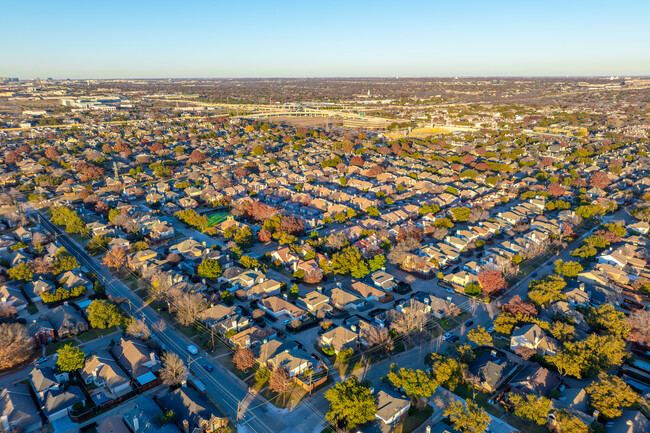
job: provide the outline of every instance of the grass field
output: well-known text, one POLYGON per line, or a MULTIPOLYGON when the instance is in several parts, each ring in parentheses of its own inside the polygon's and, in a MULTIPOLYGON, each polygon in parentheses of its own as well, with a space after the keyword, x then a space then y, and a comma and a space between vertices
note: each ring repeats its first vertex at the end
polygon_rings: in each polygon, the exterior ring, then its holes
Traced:
POLYGON ((209 217, 209 224, 207 224, 211 227, 219 224, 226 220, 230 213, 226 212, 219 211, 219 212, 212 213, 209 217))

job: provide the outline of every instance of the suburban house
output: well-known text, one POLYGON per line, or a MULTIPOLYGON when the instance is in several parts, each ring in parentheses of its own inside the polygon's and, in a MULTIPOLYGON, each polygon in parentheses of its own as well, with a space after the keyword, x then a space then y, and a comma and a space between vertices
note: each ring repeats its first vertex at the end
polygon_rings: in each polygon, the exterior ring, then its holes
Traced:
POLYGON ((256 346, 263 343, 276 336, 275 330, 268 328, 263 329, 256 326, 253 326, 230 337, 229 341, 234 347, 249 348, 256 346))
POLYGON ((305 310, 298 307, 281 298, 275 297, 270 297, 260 301, 259 306, 265 311, 273 317, 277 318, 281 316, 289 316, 290 319, 302 319, 306 314, 305 310))
POLYGON ((520 348, 524 348, 533 350, 541 355, 554 355, 558 350, 559 345, 555 340, 547 336, 543 330, 536 324, 529 324, 515 329, 510 340, 510 350, 514 352, 520 348))
POLYGON ((272 339, 259 346, 256 356, 256 360, 262 365, 265 365, 272 371, 278 368, 285 368, 291 377, 295 376, 312 367, 312 363, 310 360, 310 355, 304 351, 299 349, 294 345, 287 344, 277 339, 272 339))
POLYGON ((158 398, 158 401, 165 411, 171 410, 177 415, 178 419, 177 423, 183 432, 199 432, 210 433, 217 432, 228 424, 228 419, 220 416, 204 398, 198 392, 191 388, 186 387, 182 387, 158 398))
POLYGON ((398 392, 383 385, 376 393, 377 407, 376 418, 382 421, 385 425, 394 426, 405 417, 411 405, 411 400, 398 392))
POLYGON ((79 387, 74 385, 69 387, 64 391, 56 389, 54 390, 48 390, 41 401, 41 408, 50 422, 63 417, 67 415, 73 406, 78 403, 82 403, 85 407, 85 396, 79 387))
POLYGON ((112 393, 118 396, 130 391, 131 388, 129 379, 109 352, 105 350, 101 350, 86 359, 84 366, 80 371, 80 375, 86 384, 93 384, 99 387, 106 387, 112 393))
POLYGON ((314 291, 307 293, 304 297, 300 297, 297 302, 298 304, 306 309, 310 312, 316 314, 319 312, 327 313, 332 311, 333 309, 329 302, 330 302, 330 298, 318 291, 314 291))
POLYGON ((53 342, 55 338, 55 334, 53 326, 47 321, 41 318, 34 319, 27 326, 28 335, 33 339, 34 348, 38 348, 46 344, 53 342))
POLYGON ((88 330, 89 328, 88 324, 78 311, 66 302, 48 312, 46 317, 54 329, 59 339, 69 335, 74 335, 88 330))
POLYGON ((516 371, 517 365, 509 361, 504 355, 501 355, 495 350, 479 355, 468 367, 468 373, 471 381, 479 387, 487 392, 493 392, 510 376, 516 371))
POLYGON ((0 430, 7 432, 13 431, 27 433, 38 431, 42 428, 42 422, 38 413, 38 409, 34 403, 28 386, 20 381, 10 386, 4 387, 0 390, 0 430))
POLYGON ((391 290, 398 285, 395 281, 395 278, 391 275, 383 271, 377 271, 372 273, 370 277, 374 284, 378 287, 385 291, 393 291, 391 290))
POLYGON ((155 420, 164 413, 151 396, 147 394, 140 394, 134 401, 133 409, 123 413, 122 416, 125 423, 131 432, 144 433, 181 433, 181 431, 175 424, 170 423, 160 426, 155 420))
POLYGON ((160 368, 160 363, 154 351, 138 341, 133 339, 126 339, 122 338, 112 349, 113 354, 119 363, 138 384, 143 385, 156 379, 154 372, 160 368))
POLYGON ((322 334, 320 338, 320 342, 321 346, 328 346, 333 348, 336 354, 347 347, 356 348, 358 340, 358 333, 350 330, 342 326, 339 326, 322 334))
POLYGON ((362 299, 366 301, 372 301, 387 302, 391 297, 389 294, 375 287, 370 286, 360 281, 353 281, 350 287, 350 291, 357 295, 362 299))
POLYGON ((341 289, 337 288, 333 288, 330 295, 331 304, 335 307, 341 310, 357 309, 357 308, 362 306, 364 301, 363 299, 356 296, 341 289))

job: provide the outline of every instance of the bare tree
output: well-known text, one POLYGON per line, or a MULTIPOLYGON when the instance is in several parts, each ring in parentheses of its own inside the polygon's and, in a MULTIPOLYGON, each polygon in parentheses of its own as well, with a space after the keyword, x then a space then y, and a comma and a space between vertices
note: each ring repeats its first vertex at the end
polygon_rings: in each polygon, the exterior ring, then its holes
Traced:
POLYGON ((17 311, 16 307, 9 303, 4 303, 0 304, 0 319, 11 319, 15 318, 16 315, 18 311, 17 311))
POLYGON ((489 219, 489 212, 485 210, 478 208, 474 208, 470 211, 469 218, 469 222, 471 223, 475 223, 479 221, 483 221, 489 219))
POLYGON ((339 250, 344 247, 348 244, 348 240, 343 234, 339 233, 332 235, 328 237, 327 242, 327 246, 335 250, 339 250))
POLYGON ((146 324, 144 319, 139 319, 132 318, 128 324, 126 330, 127 334, 134 336, 140 337, 144 339, 148 339, 151 335, 151 332, 149 328, 146 324))
POLYGON ((42 257, 38 257, 33 260, 33 272, 39 274, 44 274, 51 273, 54 271, 54 267, 52 263, 49 263, 45 261, 42 257))
POLYGON ((286 404, 286 392, 290 390, 293 383, 289 374, 285 368, 281 367, 275 369, 271 375, 269 382, 269 389, 279 394, 282 394, 284 403, 283 405, 286 404))
POLYGON ((169 263, 174 264, 179 264, 182 259, 181 255, 171 252, 173 253, 168 254, 167 258, 166 259, 169 263))
POLYGON ((394 344, 392 339, 388 331, 388 329, 370 325, 371 326, 364 327, 361 331, 361 337, 367 342, 370 347, 377 347, 386 353, 390 353, 394 348, 394 344))
POLYGON ((152 324, 153 331, 156 332, 163 332, 166 330, 167 326, 166 322, 162 319, 159 319, 158 321, 152 324))
POLYGON ((174 386, 182 383, 189 377, 189 373, 182 359, 176 354, 172 352, 165 352, 162 357, 163 367, 160 373, 160 377, 165 385, 174 386))
POLYGON ((172 308, 176 313, 176 318, 181 325, 188 326, 195 322, 195 321, 202 311, 206 309, 206 303, 202 294, 198 293, 188 293, 180 291, 172 294, 173 300, 172 308))
POLYGON ((399 313, 396 319, 391 325, 391 328, 398 333, 407 336, 412 336, 414 337, 424 330, 428 318, 424 311, 415 309, 407 308, 403 312, 399 313))
POLYGON ((41 245, 47 242, 48 241, 48 237, 44 234, 40 232, 33 232, 32 237, 32 243, 35 244, 41 244, 41 245))
POLYGON ((26 327, 18 323, 14 323, 8 324, 4 323, 0 325, 0 369, 10 368, 27 360, 30 354, 30 342, 26 327))

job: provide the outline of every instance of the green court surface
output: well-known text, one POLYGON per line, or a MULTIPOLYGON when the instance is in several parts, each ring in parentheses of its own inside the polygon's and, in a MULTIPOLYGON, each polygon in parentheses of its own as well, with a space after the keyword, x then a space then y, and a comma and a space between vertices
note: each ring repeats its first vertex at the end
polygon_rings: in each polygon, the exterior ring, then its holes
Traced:
POLYGON ((210 215, 209 216, 209 226, 213 226, 219 224, 227 219, 227 218, 229 214, 228 212, 216 212, 210 215))

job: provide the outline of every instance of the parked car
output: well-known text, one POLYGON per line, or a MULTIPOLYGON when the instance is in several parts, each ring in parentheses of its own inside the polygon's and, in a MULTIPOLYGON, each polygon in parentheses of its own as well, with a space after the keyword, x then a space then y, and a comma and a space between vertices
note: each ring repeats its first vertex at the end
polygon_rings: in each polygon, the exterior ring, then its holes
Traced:
POLYGON ((210 372, 214 371, 214 367, 211 364, 207 363, 203 365, 203 367, 206 371, 210 372))
POLYGON ((443 340, 448 340, 452 338, 453 336, 453 334, 452 334, 448 332, 449 333, 445 333, 442 337, 443 340))
POLYGON ((487 331, 490 335, 491 334, 495 332, 495 328, 496 327, 492 326, 488 328, 487 331))
POLYGON ((189 345, 187 346, 187 350, 190 354, 194 355, 197 355, 198 353, 198 349, 193 345, 189 345))
POLYGON ((474 320, 469 319, 471 320, 468 320, 465 324, 466 327, 472 326, 474 322, 472 321, 474 320))

